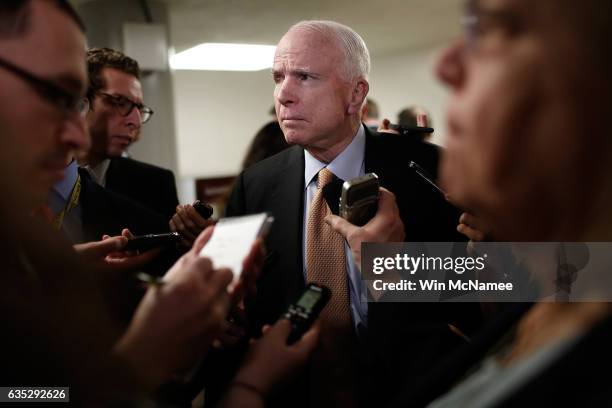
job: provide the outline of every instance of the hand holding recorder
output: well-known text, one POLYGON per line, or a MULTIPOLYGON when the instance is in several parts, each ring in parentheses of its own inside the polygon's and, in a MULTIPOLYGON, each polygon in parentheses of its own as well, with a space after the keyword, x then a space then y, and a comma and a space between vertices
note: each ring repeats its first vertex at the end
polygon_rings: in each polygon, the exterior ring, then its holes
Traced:
POLYGON ((103 236, 102 240, 79 244, 75 244, 73 247, 78 254, 89 262, 98 263, 102 263, 114 270, 118 271, 133 270, 142 267, 150 262, 158 255, 159 251, 151 251, 141 254, 134 250, 137 249, 129 246, 135 237, 131 233, 128 229, 124 229, 121 235, 111 237, 107 235, 103 236))
POLYGON ((401 219, 394 194, 384 188, 379 187, 379 196, 377 209, 373 218, 369 220, 366 224, 360 227, 353 224, 341 217, 333 215, 326 216, 325 220, 334 230, 342 235, 347 241, 352 253, 354 261, 361 270, 361 242, 399 242, 405 239, 404 225, 401 219))
POLYGON ((127 330, 115 346, 114 351, 119 357, 126 361, 138 372, 142 374, 148 386, 153 389, 176 374, 189 369, 203 356, 207 349, 224 328, 231 301, 231 295, 228 291, 228 286, 232 280, 232 272, 226 269, 213 269, 211 260, 198 255, 212 234, 212 228, 204 231, 196 241, 193 248, 179 259, 164 277, 162 281, 150 284, 144 297, 140 303, 127 330))
POLYGON ((215 222, 209 219, 213 213, 213 207, 198 200, 192 204, 178 205, 175 213, 169 223, 171 232, 176 232, 180 234, 180 244, 186 248, 190 248, 195 241, 197 236, 206 228, 215 222))
POLYGON ((222 407, 243 406, 259 406, 272 391, 293 374, 305 363, 317 344, 320 327, 315 323, 320 313, 329 301, 331 294, 328 288, 310 283, 295 304, 290 305, 285 315, 272 326, 265 326, 262 338, 253 342, 243 364, 238 371, 221 405, 222 407), (260 398, 252 399, 256 393, 260 398))

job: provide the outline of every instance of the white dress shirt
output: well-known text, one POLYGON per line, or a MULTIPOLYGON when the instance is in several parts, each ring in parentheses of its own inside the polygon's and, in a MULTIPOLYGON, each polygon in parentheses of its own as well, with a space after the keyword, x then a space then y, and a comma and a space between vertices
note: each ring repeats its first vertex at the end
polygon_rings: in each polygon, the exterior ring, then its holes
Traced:
MULTIPOLYGON (((306 248, 307 220, 311 202, 317 190, 316 176, 321 169, 325 167, 342 180, 349 180, 365 174, 365 130, 361 124, 351 143, 329 164, 322 163, 305 150, 305 169, 304 174, 305 184, 303 223, 303 255, 304 277, 306 280, 306 248)), ((367 327, 367 315, 368 307, 366 293, 366 288, 361 278, 360 272, 353 259, 350 248, 345 240, 345 249, 349 282, 349 296, 351 313, 356 331, 360 335, 367 327)))
POLYGON ((106 174, 110 164, 110 159, 106 159, 95 165, 85 165, 84 168, 91 176, 94 181, 102 187, 106 187, 106 174))

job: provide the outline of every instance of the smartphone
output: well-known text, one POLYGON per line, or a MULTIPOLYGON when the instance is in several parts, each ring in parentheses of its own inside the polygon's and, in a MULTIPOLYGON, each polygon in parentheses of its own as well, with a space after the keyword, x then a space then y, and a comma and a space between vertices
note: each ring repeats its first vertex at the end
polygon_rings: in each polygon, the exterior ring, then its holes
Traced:
POLYGON ((213 207, 199 200, 196 200, 193 204, 194 209, 198 212, 198 214, 204 218, 205 219, 209 219, 213 214, 213 207))
POLYGON ((292 328, 287 340, 287 344, 292 344, 299 340, 304 333, 308 331, 321 312, 328 302, 331 297, 331 292, 327 287, 313 283, 310 283, 295 304, 290 305, 287 311, 283 317, 291 321, 292 328))
POLYGON ((378 176, 374 173, 369 173, 365 175, 345 182, 343 183, 339 206, 339 215, 351 223, 358 226, 363 226, 375 215, 378 208, 379 190, 379 181, 378 176))
POLYGON ((154 248, 172 246, 180 241, 180 235, 176 232, 172 232, 170 233, 141 235, 128 240, 128 242, 124 250, 127 251, 146 251, 154 248))

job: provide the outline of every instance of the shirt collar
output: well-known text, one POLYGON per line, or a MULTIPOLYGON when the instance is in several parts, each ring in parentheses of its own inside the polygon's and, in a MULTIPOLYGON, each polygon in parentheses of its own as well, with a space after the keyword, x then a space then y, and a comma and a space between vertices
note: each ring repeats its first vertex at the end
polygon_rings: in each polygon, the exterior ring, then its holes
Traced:
POLYGON ((68 201, 73 188, 77 180, 78 174, 78 167, 77 163, 74 159, 65 169, 65 175, 63 180, 57 183, 53 186, 53 190, 58 194, 65 200, 68 201))
POLYGON ((349 180, 359 176, 363 165, 365 153, 365 131, 363 125, 360 125, 355 136, 349 145, 333 160, 328 164, 321 162, 310 154, 307 150, 304 150, 305 164, 304 181, 305 179, 305 190, 314 178, 322 168, 326 167, 335 175, 339 178, 345 180, 349 180))
POLYGON ((110 159, 106 159, 95 165, 86 165, 85 168, 87 171, 98 184, 105 187, 106 178, 106 174, 110 164, 110 159))

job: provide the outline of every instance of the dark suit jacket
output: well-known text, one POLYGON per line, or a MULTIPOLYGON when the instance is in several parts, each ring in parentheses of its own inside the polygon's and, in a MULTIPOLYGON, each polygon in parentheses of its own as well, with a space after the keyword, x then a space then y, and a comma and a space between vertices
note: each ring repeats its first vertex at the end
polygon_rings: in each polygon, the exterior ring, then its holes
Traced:
POLYGON ((168 232, 170 227, 163 216, 129 198, 103 188, 91 179, 88 173, 82 169, 78 169, 81 177, 81 186, 80 201, 85 241, 100 240, 103 234, 112 235, 120 235, 123 228, 128 228, 135 235, 168 232))
MULTIPOLYGON (((532 379, 498 402, 497 407, 553 406, 558 407, 606 407, 612 405, 612 398, 607 373, 612 363, 612 355, 609 350, 612 339, 612 317, 607 317, 592 328, 564 353, 559 356, 532 379)), ((390 407, 423 407, 450 391, 454 385, 458 384, 471 369, 478 366, 497 343, 508 334, 528 310, 531 304, 507 304, 504 309, 472 342, 453 353, 426 376, 419 381, 405 385, 401 393, 397 395, 390 407)))
POLYGON ((177 193, 174 176, 172 171, 131 159, 125 158, 112 158, 106 174, 106 188, 110 190, 130 198, 145 207, 149 208, 162 215, 167 221, 175 214, 178 201, 177 193))
MULTIPOLYGON (((302 242, 304 187, 304 155, 302 147, 294 146, 245 170, 238 178, 226 209, 228 216, 268 211, 274 216, 275 221, 266 240, 266 246, 269 252, 259 281, 256 301, 250 313, 256 327, 275 321, 300 294, 305 286, 303 274, 302 242)), ((370 303, 368 313, 368 334, 364 340, 364 374, 372 377, 365 381, 377 398, 369 401, 378 405, 390 397, 403 378, 416 378, 437 358, 461 343, 461 339, 448 330, 448 322, 467 332, 479 322, 478 311, 474 305, 370 303)), ((407 167, 412 159, 433 175, 437 175, 438 149, 433 145, 394 135, 373 133, 366 129, 365 172, 376 172, 382 186, 395 193, 406 232, 406 241, 461 241, 465 239, 455 232, 459 214, 435 190, 407 167)), ((307 398, 300 397, 290 400, 292 405, 307 398)))
MULTIPOLYGON (((169 232, 169 224, 163 216, 143 206, 129 198, 105 189, 92 180, 86 170, 78 169, 81 177, 81 187, 80 202, 82 213, 82 221, 85 241, 99 241, 104 233, 113 236, 121 234, 122 229, 127 228, 135 235, 169 232)), ((144 292, 130 272, 123 274, 116 274, 113 278, 113 313, 122 323, 127 324, 130 320, 144 292)), ((143 266, 143 270, 154 275, 163 275, 176 260, 179 253, 173 248, 167 248, 148 265, 143 266)))

